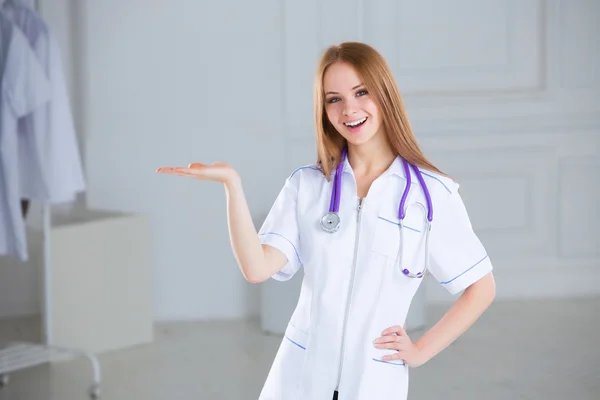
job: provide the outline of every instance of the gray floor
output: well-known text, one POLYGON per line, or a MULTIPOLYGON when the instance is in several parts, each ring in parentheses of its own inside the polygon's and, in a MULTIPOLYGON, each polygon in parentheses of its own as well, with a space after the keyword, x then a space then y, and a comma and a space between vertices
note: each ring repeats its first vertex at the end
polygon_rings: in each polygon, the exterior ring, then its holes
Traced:
MULTIPOLYGON (((448 349, 425 365, 411 371, 411 387, 409 399, 420 400, 446 399, 477 400, 550 399, 586 400, 600 399, 600 336, 598 332, 600 298, 558 301, 497 302, 475 326, 448 349)), ((157 326, 156 342, 151 345, 102 355, 103 389, 102 398, 107 400, 256 399, 281 338, 261 335, 256 321, 236 322, 188 323, 157 326)), ((91 370, 85 361, 74 361, 50 367, 44 366, 29 369, 13 374, 9 386, 0 391, 0 400, 81 400, 89 398, 85 394, 91 370)), ((0 339, 25 339, 36 336, 36 329, 28 320, 0 322, 0 339)), ((444 309, 433 308, 428 312, 432 322, 439 317, 444 309)), ((412 332, 411 337, 416 338, 422 332, 412 332)))

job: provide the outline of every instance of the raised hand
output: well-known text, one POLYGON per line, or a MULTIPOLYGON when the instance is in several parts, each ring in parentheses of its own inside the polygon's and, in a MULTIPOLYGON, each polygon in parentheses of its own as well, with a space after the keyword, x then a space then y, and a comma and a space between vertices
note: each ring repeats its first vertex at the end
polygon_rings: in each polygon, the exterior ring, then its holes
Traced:
POLYGON ((186 167, 177 166, 175 167, 164 167, 158 168, 156 172, 167 174, 190 177, 201 180, 215 181, 223 183, 229 183, 240 178, 235 170, 235 169, 228 164, 223 162, 216 162, 212 164, 193 163, 186 167))
POLYGON ((410 367, 418 367, 427 361, 418 346, 413 343, 405 331, 401 326, 393 326, 382 331, 382 336, 374 341, 374 347, 382 349, 390 349, 398 351, 395 354, 383 356, 382 359, 387 361, 394 360, 404 360, 405 364, 410 367))

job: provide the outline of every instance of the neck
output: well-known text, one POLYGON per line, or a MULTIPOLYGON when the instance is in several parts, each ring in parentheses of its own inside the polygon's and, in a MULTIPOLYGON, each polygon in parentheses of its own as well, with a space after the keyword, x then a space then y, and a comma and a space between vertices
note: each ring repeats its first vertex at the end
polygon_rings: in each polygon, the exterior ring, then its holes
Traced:
POLYGON ((378 176, 388 169, 395 159, 397 155, 385 139, 384 135, 378 135, 385 140, 372 140, 366 143, 358 145, 348 144, 348 161, 352 167, 354 174, 359 177, 366 176, 378 176))

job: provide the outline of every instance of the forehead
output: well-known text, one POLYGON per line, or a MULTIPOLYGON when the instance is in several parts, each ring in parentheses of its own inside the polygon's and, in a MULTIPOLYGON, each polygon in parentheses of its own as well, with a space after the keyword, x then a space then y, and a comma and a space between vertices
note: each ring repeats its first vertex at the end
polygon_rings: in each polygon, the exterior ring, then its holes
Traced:
POLYGON ((340 92, 350 90, 361 82, 360 78, 355 69, 350 64, 337 62, 329 66, 323 77, 323 85, 325 92, 330 91, 340 92))

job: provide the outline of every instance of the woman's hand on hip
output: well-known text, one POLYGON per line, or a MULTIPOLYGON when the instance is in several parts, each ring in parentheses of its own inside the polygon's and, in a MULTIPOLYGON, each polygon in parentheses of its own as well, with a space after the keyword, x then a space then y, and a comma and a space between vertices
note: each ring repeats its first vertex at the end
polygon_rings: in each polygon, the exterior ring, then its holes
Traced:
POLYGON ((234 182, 239 179, 239 176, 235 169, 228 164, 223 162, 216 162, 212 164, 192 163, 185 167, 178 166, 174 167, 164 167, 158 168, 156 172, 174 175, 191 177, 196 179, 220 182, 226 184, 234 182))
POLYGON ((403 360, 408 367, 417 367, 423 364, 427 361, 418 346, 412 342, 404 329, 400 326, 393 326, 382 331, 382 336, 374 341, 374 347, 381 349, 389 349, 398 351, 395 354, 383 356, 382 359, 387 361, 396 360, 403 360))

